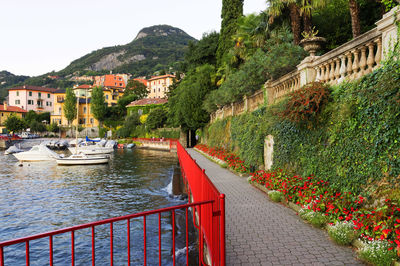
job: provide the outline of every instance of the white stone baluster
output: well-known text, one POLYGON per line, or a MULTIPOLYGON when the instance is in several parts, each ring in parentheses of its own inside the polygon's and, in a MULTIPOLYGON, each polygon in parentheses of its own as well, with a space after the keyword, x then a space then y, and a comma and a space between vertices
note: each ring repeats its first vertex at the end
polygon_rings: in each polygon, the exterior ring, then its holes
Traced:
POLYGON ((353 55, 354 55, 354 59, 352 69, 352 73, 353 71, 351 79, 353 79, 353 80, 358 78, 359 66, 359 51, 356 49, 352 51, 353 55))
POLYGON ((377 44, 377 49, 375 57, 375 61, 376 65, 374 68, 374 70, 379 67, 380 67, 380 63, 382 58, 382 42, 381 38, 379 38, 375 41, 377 44))
POLYGON ((332 85, 333 84, 335 77, 335 62, 334 60, 330 60, 330 68, 329 81, 332 85))
POLYGON ((348 80, 351 79, 352 73, 352 53, 350 52, 348 52, 344 55, 347 57, 347 66, 346 71, 347 75, 346 76, 348 80))
POLYGON ((340 77, 338 80, 338 83, 340 83, 345 79, 346 69, 346 57, 345 55, 341 55, 340 57, 341 63, 340 62, 340 67, 339 71, 340 77))
POLYGON ((367 63, 368 67, 365 73, 366 74, 368 74, 372 72, 373 71, 373 67, 375 62, 374 50, 374 46, 375 46, 373 42, 369 42, 367 46, 368 46, 368 54, 367 63))
POLYGON ((336 58, 335 61, 335 66, 336 64, 335 71, 335 83, 338 83, 338 79, 340 78, 340 58, 336 58))
POLYGON ((367 65, 367 59, 366 52, 367 48, 366 46, 362 46, 361 49, 361 57, 359 65, 360 67, 360 72, 358 76, 359 77, 363 76, 364 74, 365 76, 365 69, 367 65))
POLYGON ((330 69, 330 65, 331 64, 327 63, 325 65, 325 73, 324 82, 328 82, 329 80, 330 69))

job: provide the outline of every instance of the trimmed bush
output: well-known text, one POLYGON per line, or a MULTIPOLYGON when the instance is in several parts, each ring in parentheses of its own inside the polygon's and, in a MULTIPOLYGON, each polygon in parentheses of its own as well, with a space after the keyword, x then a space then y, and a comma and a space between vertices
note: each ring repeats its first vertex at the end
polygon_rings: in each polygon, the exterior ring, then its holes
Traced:
POLYGON ((269 198, 273 201, 276 202, 280 202, 282 199, 283 198, 283 194, 281 192, 273 190, 274 191, 269 191, 268 194, 269 198))
POLYGON ((364 247, 360 250, 359 255, 360 258, 374 265, 385 266, 390 266, 395 259, 397 258, 395 250, 393 248, 388 242, 379 240, 377 240, 366 243, 364 247))

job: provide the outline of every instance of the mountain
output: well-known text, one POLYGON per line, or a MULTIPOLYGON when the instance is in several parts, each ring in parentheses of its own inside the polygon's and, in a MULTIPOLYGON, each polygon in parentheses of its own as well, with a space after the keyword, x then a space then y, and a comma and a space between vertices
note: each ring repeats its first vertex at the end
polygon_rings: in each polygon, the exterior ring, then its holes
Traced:
POLYGON ((0 71, 0 101, 4 99, 5 95, 6 97, 8 93, 6 89, 4 88, 7 88, 13 85, 18 83, 23 82, 29 78, 29 76, 15 75, 7 71, 3 70, 4 71, 0 71))
POLYGON ((190 41, 197 41, 180 29, 166 25, 157 25, 142 29, 133 41, 125 45, 121 45, 103 48, 92 52, 74 61, 64 69, 58 72, 58 75, 65 76, 73 73, 79 71, 83 73, 86 71, 104 72, 112 70, 115 73, 130 73, 136 76, 143 76, 150 75, 159 70, 167 70, 171 67, 177 66, 178 62, 183 60, 185 52, 190 41))

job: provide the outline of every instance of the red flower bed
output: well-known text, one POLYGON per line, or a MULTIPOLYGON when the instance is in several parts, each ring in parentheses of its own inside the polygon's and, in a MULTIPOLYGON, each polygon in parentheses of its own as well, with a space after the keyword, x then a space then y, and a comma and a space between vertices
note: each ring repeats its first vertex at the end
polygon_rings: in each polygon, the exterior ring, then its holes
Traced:
MULTIPOLYGON (((251 174, 251 180, 260 184, 271 190, 276 190, 282 192, 286 201, 295 203, 300 206, 309 208, 316 212, 324 213, 330 223, 334 223, 338 221, 352 221, 356 230, 360 233, 361 237, 370 240, 386 240, 395 246, 399 256, 400 254, 400 208, 397 203, 387 199, 377 207, 367 207, 365 198, 359 195, 355 195, 350 192, 341 192, 334 189, 330 186, 328 182, 317 178, 313 176, 305 177, 289 175, 280 169, 275 171, 258 171, 251 174)), ((197 145, 196 148, 214 157, 216 157, 226 162, 233 169, 239 172, 248 172, 248 167, 245 162, 235 155, 220 148, 211 148, 205 145, 197 145)))

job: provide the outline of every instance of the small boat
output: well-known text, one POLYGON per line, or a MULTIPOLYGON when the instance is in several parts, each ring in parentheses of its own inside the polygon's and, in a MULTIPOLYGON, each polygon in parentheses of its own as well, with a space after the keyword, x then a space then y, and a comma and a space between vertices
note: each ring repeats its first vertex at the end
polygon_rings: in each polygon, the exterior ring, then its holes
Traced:
POLYGON ((57 164, 60 165, 88 165, 101 164, 105 164, 109 162, 109 156, 88 156, 85 154, 79 153, 81 154, 74 154, 70 156, 65 158, 61 158, 57 159, 57 164))
POLYGON ((16 153, 22 152, 25 151, 19 148, 14 145, 12 146, 11 146, 3 153, 6 155, 7 155, 11 154, 16 153))
POLYGON ((48 161, 55 160, 60 158, 60 155, 52 151, 44 145, 35 145, 28 151, 12 154, 20 161, 48 161))
POLYGON ((107 154, 111 153, 115 150, 113 148, 109 147, 103 147, 95 145, 90 145, 86 146, 70 147, 69 146, 69 150, 72 154, 76 154, 83 153, 87 155, 107 154))

